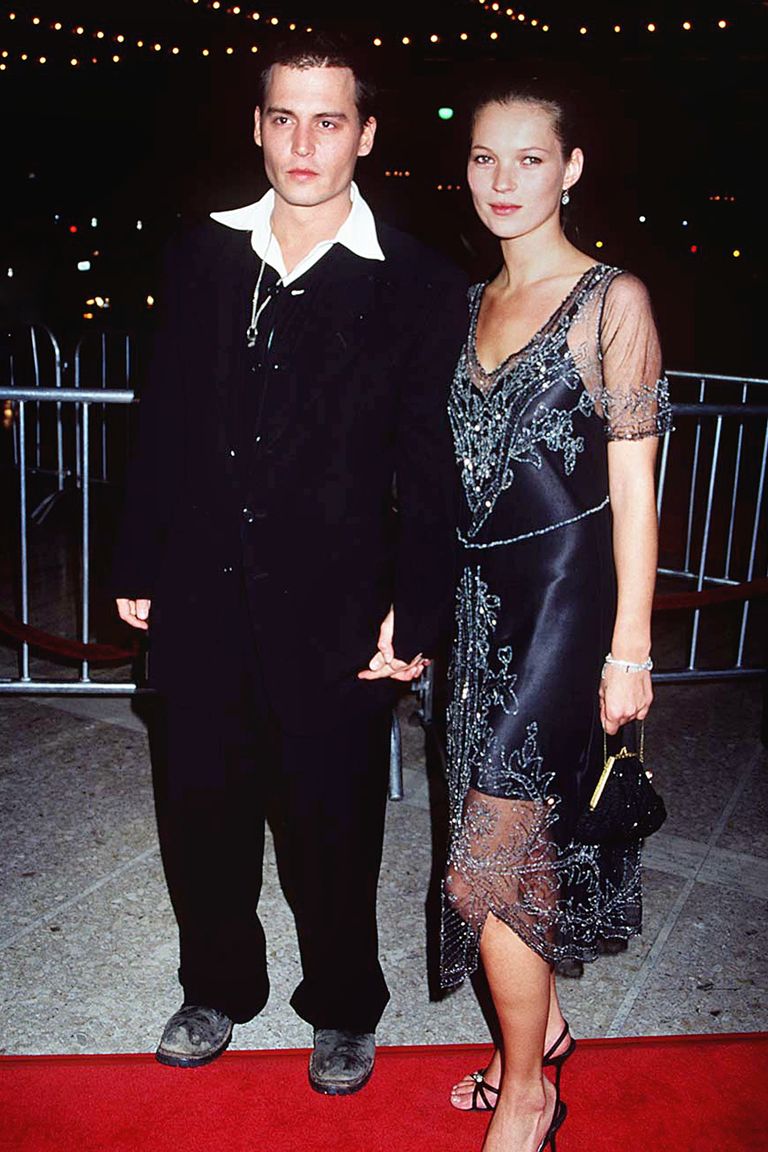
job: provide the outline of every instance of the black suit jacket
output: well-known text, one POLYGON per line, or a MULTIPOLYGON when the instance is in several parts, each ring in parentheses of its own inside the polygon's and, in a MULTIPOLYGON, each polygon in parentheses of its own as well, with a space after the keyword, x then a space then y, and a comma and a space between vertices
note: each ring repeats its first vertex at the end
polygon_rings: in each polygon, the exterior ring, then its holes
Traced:
POLYGON ((242 428, 237 427, 238 390, 247 386, 245 333, 258 265, 248 234, 208 222, 172 243, 168 254, 162 318, 150 372, 142 392, 138 449, 129 478, 125 512, 113 566, 115 595, 150 598, 150 683, 168 693, 225 689, 238 620, 234 606, 244 581, 267 690, 282 721, 295 727, 313 724, 342 698, 362 706, 382 698, 383 688, 355 680, 375 650, 379 626, 391 603, 395 609, 395 652, 402 659, 433 653, 450 617, 455 571, 456 476, 446 410, 447 392, 466 327, 466 281, 451 264, 409 236, 381 224, 377 225, 385 261, 366 260, 337 244, 322 260, 322 285, 286 344, 274 346, 286 398, 260 449, 264 452, 258 522, 244 519, 242 481, 233 452, 242 453, 242 428))

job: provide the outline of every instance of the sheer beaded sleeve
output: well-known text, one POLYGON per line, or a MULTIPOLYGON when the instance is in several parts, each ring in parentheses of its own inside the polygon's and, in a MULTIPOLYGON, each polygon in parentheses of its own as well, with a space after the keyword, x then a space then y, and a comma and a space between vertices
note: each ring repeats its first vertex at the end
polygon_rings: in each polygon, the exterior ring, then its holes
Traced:
POLYGON ((601 361, 601 380, 595 400, 597 409, 605 420, 607 439, 612 440, 626 439, 631 440, 663 435, 672 427, 667 380, 661 374, 661 354, 658 336, 648 293, 641 281, 629 273, 621 273, 612 280, 605 293, 598 331, 601 361))

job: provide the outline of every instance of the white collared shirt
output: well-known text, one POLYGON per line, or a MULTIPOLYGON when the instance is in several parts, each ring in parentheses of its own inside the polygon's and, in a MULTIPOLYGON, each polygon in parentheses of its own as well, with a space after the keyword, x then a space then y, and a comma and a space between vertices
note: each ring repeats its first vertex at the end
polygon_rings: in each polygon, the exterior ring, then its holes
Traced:
POLYGON ((280 246, 272 231, 271 222, 275 199, 274 189, 270 189, 258 202, 237 209, 210 213, 212 220, 234 229, 251 231, 251 245, 256 254, 276 271, 283 284, 287 286, 300 277, 322 258, 336 242, 363 258, 377 260, 386 259, 378 241, 373 213, 353 181, 350 188, 351 207, 349 213, 333 239, 319 242, 288 274, 280 246))

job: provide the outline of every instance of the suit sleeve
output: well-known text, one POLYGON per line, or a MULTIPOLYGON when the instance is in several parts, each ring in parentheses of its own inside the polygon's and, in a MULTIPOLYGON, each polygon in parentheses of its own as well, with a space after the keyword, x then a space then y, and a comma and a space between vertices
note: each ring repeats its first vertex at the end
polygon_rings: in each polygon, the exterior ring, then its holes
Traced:
POLYGON ((417 333, 401 377, 396 455, 396 480, 398 515, 398 534, 395 567, 394 616, 394 649, 397 657, 409 662, 417 653, 432 656, 449 632, 456 577, 458 481, 447 409, 449 389, 467 326, 466 281, 458 271, 434 278, 427 286, 417 317, 417 333))
POLYGON ((162 571, 169 526, 172 521, 182 467, 180 438, 177 427, 181 411, 182 375, 181 351, 184 334, 184 262, 179 239, 169 243, 164 259, 159 298, 160 313, 147 374, 139 392, 138 434, 128 470, 123 511, 112 559, 109 587, 113 595, 132 598, 152 598, 162 571))

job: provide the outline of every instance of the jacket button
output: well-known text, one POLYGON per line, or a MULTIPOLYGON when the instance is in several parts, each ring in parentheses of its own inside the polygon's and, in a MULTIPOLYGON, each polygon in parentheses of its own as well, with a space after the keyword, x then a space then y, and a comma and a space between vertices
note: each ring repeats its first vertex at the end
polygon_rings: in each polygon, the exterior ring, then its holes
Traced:
POLYGON ((255 517, 253 511, 247 507, 242 508, 242 516, 244 521, 249 524, 253 523, 255 517))

